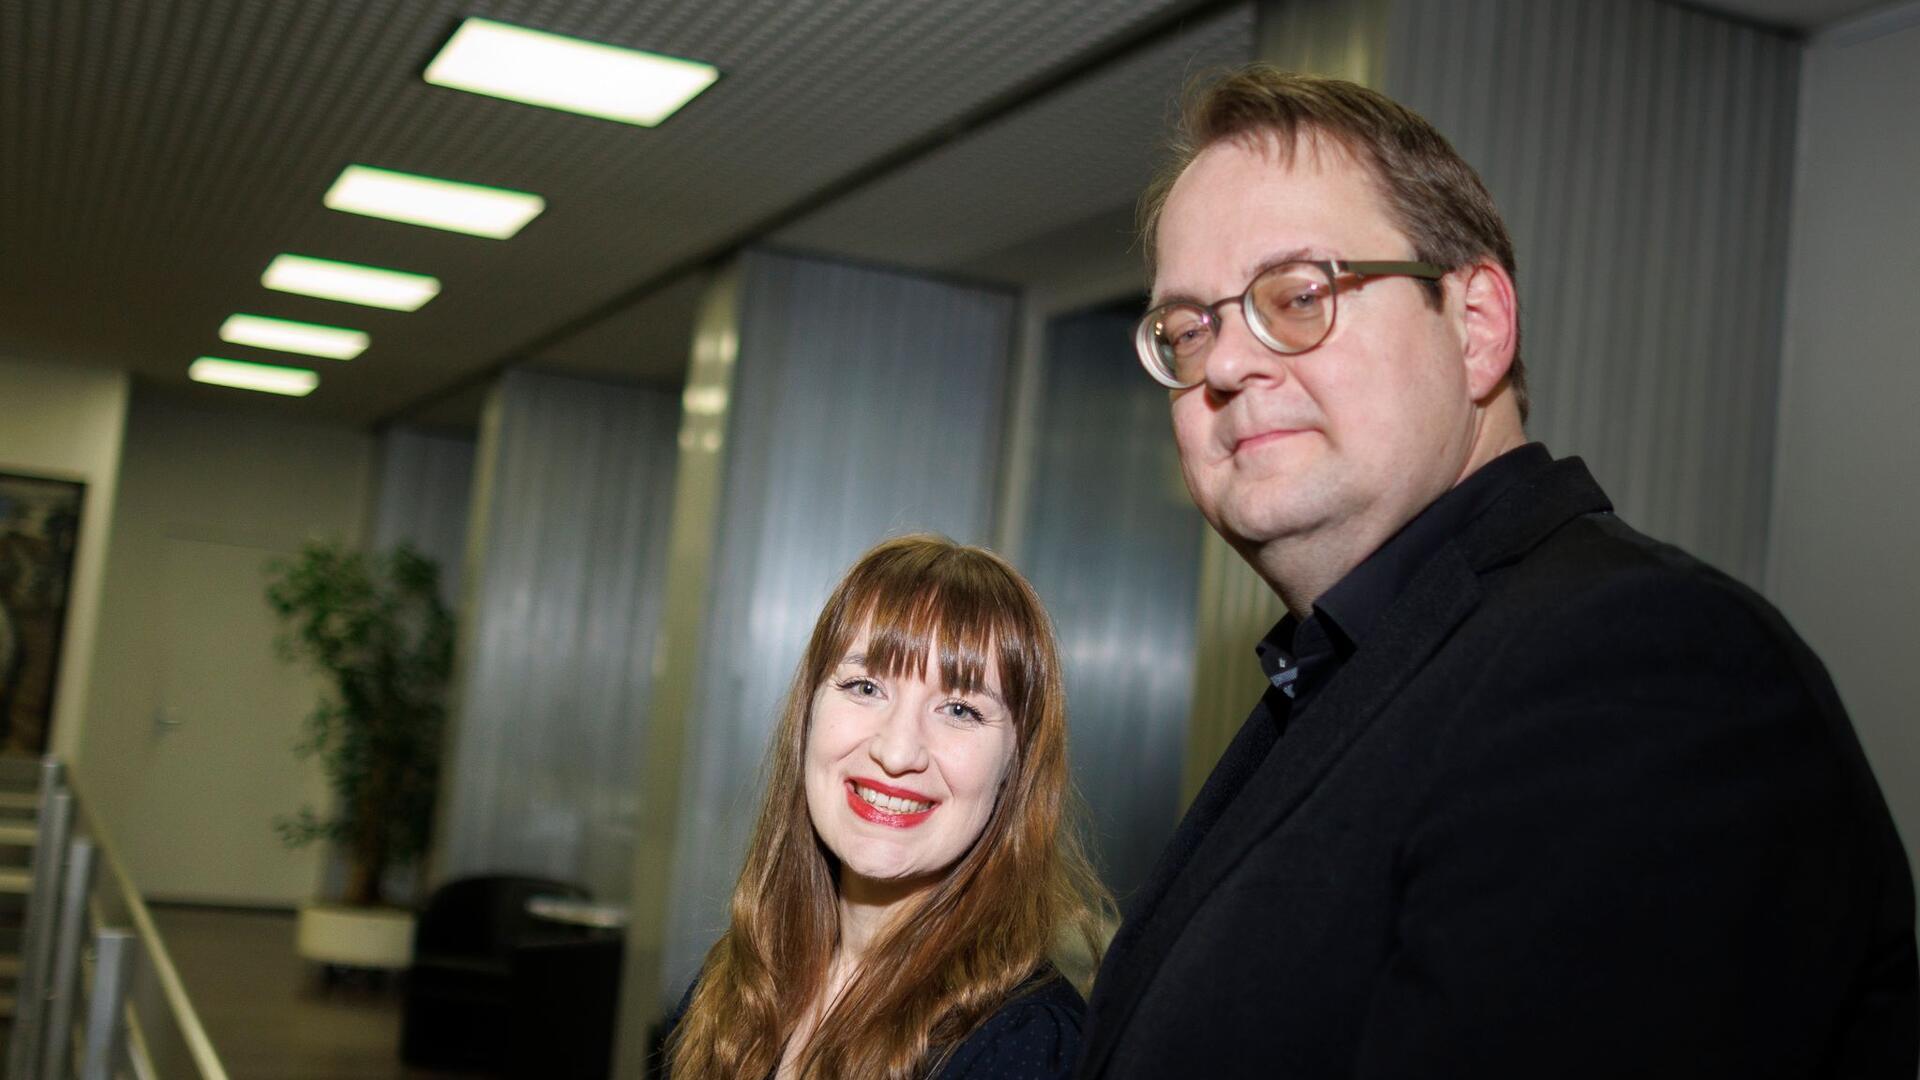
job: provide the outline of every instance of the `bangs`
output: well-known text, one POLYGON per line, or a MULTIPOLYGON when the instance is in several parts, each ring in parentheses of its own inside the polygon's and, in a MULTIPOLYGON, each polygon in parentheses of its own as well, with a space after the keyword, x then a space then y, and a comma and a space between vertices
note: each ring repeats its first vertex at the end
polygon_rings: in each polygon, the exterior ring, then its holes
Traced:
POLYGON ((866 668, 887 677, 917 676, 926 670, 930 653, 936 657, 941 689, 949 693, 974 694, 984 689, 996 658, 992 653, 996 635, 983 619, 956 619, 952 611, 936 594, 908 598, 907 603, 890 603, 877 596, 854 625, 867 628, 866 668))
POLYGON ((865 628, 867 639, 864 662, 868 669, 888 677, 919 676, 934 661, 943 692, 976 694, 987 687, 990 673, 998 671, 1000 697, 1024 724, 1028 695, 1042 660, 1035 649, 1046 633, 1044 625, 1031 625, 1037 609, 1016 578, 993 557, 954 546, 908 548, 877 552, 848 577, 828 656, 816 677, 824 678, 865 628))

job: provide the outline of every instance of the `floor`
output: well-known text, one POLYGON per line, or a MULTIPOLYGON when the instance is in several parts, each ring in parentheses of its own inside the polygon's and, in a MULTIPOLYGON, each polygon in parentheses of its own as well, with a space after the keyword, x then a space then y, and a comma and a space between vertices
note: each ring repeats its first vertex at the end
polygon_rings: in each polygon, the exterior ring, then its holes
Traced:
POLYGON ((473 1074, 447 1074, 406 1068, 399 1062, 400 996, 397 982, 378 984, 362 979, 327 981, 320 970, 294 955, 294 918, 291 913, 154 905, 153 915, 174 963, 231 1080, 435 1080, 457 1076, 473 1080, 473 1074))

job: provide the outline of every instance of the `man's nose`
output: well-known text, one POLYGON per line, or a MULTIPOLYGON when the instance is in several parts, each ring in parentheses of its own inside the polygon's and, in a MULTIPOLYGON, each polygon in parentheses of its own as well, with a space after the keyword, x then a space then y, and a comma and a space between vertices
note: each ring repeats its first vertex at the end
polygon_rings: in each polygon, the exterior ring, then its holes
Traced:
POLYGON ((889 705, 881 719, 879 728, 869 744, 870 757, 892 777, 923 771, 929 763, 929 755, 921 723, 916 710, 906 703, 889 705))
POLYGON ((1247 323, 1243 307, 1238 303, 1222 305, 1216 318, 1214 340, 1203 365, 1203 383, 1216 395, 1230 396, 1238 392, 1250 382, 1259 379, 1282 381, 1289 376, 1286 358, 1263 343, 1247 323))

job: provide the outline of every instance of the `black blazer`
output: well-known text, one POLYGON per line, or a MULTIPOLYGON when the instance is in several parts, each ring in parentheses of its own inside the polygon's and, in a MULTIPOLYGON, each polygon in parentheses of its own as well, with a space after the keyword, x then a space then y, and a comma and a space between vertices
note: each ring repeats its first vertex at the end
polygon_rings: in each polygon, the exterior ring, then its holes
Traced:
POLYGON ((1582 463, 1568 458, 1522 478, 1426 564, 1343 666, 1296 717, 1270 692, 1278 726, 1257 714, 1227 750, 1130 909, 1095 982, 1081 1077, 1755 1078, 1759 1077, 1915 1077, 1919 1020, 1912 879, 1885 805, 1824 669, 1769 605, 1739 583, 1621 524, 1582 463))

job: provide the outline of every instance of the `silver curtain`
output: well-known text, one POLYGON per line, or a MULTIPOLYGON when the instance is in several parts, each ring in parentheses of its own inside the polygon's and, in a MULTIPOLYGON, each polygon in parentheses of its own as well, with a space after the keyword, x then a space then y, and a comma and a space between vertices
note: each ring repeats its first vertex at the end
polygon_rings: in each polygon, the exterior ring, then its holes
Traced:
POLYGON ((928 529, 974 543, 988 537, 1015 302, 1010 295, 878 270, 767 252, 749 252, 741 264, 738 348, 710 600, 684 744, 683 773, 660 994, 676 1001, 725 923, 726 907, 760 795, 760 766, 780 701, 822 602, 838 577, 861 551, 888 535, 928 529))
POLYGON ((1091 811, 1096 850, 1107 884, 1123 897, 1143 881, 1174 826, 1181 806, 1180 779, 1193 674, 1195 606, 1202 522, 1185 491, 1170 428, 1166 393, 1142 373, 1127 343, 1141 305, 1131 302, 1053 319, 1046 334, 1030 486, 1018 556, 1055 620, 1064 655, 1075 779, 1091 811))
POLYGON ((494 871, 525 872, 584 882, 602 899, 622 900, 628 887, 636 793, 660 600, 679 411, 678 394, 657 388, 514 371, 501 378, 482 437, 468 604, 463 617, 457 704, 439 822, 442 877, 494 871))
POLYGON ((382 551, 404 542, 436 561, 440 569, 440 590, 443 601, 452 607, 461 595, 475 452, 475 440, 398 428, 387 430, 380 440, 381 465, 372 546, 382 551))
POLYGON ((1677 544, 1757 587, 1765 566, 1800 45, 1788 37, 1654 0, 1594 4, 1565 0, 1452 0, 1394 5, 1384 90, 1427 116, 1483 175, 1518 246, 1524 352, 1535 406, 1529 430, 1558 453, 1583 455, 1627 522, 1677 544))
MULTIPOLYGON (((1525 362, 1534 405, 1528 431, 1558 454, 1584 456, 1626 520, 1758 585, 1765 562, 1799 44, 1783 36, 1653 0, 1582 3, 1571 0, 1363 0, 1265 0, 1258 35, 1263 58, 1281 65, 1366 79, 1431 120, 1486 180, 1517 245, 1525 362)), ((1189 794, 1236 729, 1261 684, 1250 646, 1281 612, 1270 591, 1217 541, 1208 541, 1202 599, 1189 794)))

